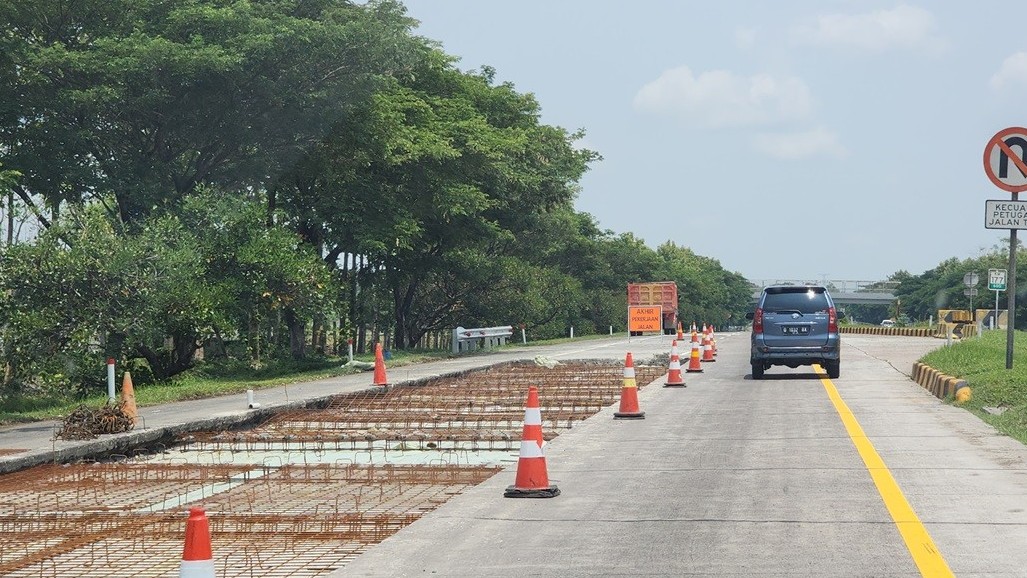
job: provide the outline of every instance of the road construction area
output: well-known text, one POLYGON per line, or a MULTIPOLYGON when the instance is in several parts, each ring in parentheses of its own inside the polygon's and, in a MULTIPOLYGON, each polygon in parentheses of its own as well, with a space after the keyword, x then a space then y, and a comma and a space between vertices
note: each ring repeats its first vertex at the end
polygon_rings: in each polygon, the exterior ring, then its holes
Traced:
MULTIPOLYGON (((538 356, 538 360, 502 361, 502 353, 462 362, 484 366, 435 377, 422 377, 394 387, 367 387, 367 375, 349 378, 348 392, 265 410, 257 424, 242 411, 215 429, 196 429, 180 423, 153 443, 124 442, 124 450, 81 457, 69 463, 46 463, 0 476, 0 530, 8 538, 0 542, 0 576, 177 576, 182 555, 183 525, 188 508, 199 505, 207 511, 219 576, 323 576, 453 497, 517 462, 528 386, 542 388, 547 410, 542 429, 548 441, 620 399, 624 365, 608 359, 577 361, 538 356)), ((666 372, 664 365, 640 365, 639 376, 646 384, 666 372)), ((102 447, 107 440, 73 443, 51 440, 53 444, 102 447)), ((159 421, 161 407, 142 411, 151 425, 159 421)), ((23 453, 9 447, 7 457, 23 453)), ((122 437, 147 436, 145 431, 122 437)))
POLYGON ((0 429, 0 532, 0 576, 177 576, 188 509, 206 508, 217 576, 592 576, 601 575, 708 576, 1024 576, 1027 552, 1010 546, 1027 540, 1027 452, 1022 445, 997 433, 974 416, 939 400, 909 379, 913 362, 944 341, 919 337, 845 335, 841 378, 833 380, 809 368, 773 368, 758 382, 748 376, 748 334, 718 334, 718 355, 699 372, 682 374, 686 387, 667 387, 670 336, 623 337, 504 351, 389 371, 390 388, 370 388, 367 374, 258 392, 261 408, 249 410, 238 396, 140 409, 146 426, 112 440, 53 441, 52 424, 0 429), (545 469, 560 494, 550 498, 504 498, 518 473, 527 389, 539 387, 545 469), (633 352, 641 419, 615 419, 625 387, 624 357, 633 352))

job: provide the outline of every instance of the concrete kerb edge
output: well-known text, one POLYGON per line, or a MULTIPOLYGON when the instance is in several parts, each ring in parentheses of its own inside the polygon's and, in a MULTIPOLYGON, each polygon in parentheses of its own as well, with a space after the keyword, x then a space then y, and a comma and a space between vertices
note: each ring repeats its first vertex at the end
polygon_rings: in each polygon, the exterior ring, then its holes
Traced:
POLYGON ((965 387, 969 387, 966 381, 960 378, 944 374, 938 370, 920 362, 914 362, 912 369, 912 380, 929 391, 938 398, 943 400, 951 396, 954 396, 958 390, 965 387))

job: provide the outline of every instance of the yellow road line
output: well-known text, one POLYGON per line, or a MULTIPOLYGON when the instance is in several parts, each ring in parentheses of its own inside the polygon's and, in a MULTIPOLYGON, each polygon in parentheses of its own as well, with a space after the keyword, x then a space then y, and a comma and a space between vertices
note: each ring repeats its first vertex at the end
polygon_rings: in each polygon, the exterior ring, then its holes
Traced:
POLYGON ((909 504, 897 483, 830 379, 826 377, 826 372, 818 364, 813 367, 821 377, 821 381, 859 454, 863 460, 890 514, 922 576, 929 578, 955 577, 917 515, 909 504))

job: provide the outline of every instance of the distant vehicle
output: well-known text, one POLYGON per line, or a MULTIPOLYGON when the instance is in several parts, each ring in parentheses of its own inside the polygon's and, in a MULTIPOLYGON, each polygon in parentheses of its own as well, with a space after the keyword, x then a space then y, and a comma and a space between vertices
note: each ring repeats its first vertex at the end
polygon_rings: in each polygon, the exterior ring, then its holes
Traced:
MULTIPOLYGON (((629 283, 627 289, 627 300, 629 306, 658 306, 662 308, 662 330, 665 335, 675 334, 676 329, 678 310, 678 290, 675 282, 670 281, 663 282, 629 283)), ((633 335, 640 335, 642 332, 632 332, 633 335)))
POLYGON ((881 321, 880 326, 885 327, 891 327, 895 326, 895 321, 890 319, 886 319, 881 321))
POLYGON ((821 364, 832 379, 840 376, 840 340, 838 320, 844 317, 844 312, 838 312, 827 289, 822 286, 789 286, 770 286, 763 289, 754 313, 749 313, 745 316, 752 321, 750 360, 753 380, 762 379, 765 370, 774 365, 785 365, 793 368, 803 365, 821 364))

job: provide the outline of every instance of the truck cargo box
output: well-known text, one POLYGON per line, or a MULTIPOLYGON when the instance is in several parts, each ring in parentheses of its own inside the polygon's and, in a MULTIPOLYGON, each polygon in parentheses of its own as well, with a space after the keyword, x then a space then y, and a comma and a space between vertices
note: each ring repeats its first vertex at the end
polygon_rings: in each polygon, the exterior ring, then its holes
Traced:
POLYGON ((676 283, 672 281, 663 282, 628 283, 628 306, 634 307, 643 306, 662 306, 663 328, 663 334, 673 334, 676 330, 678 307, 678 293, 676 283))

